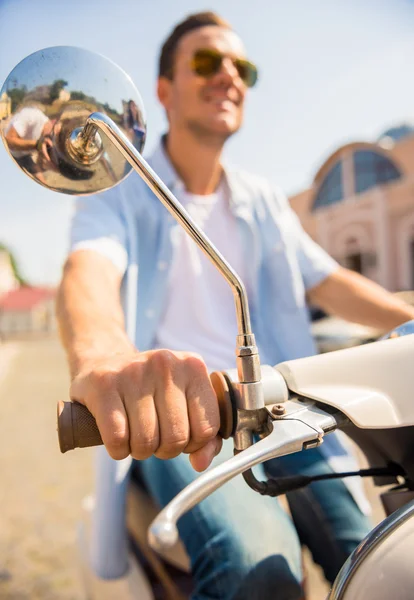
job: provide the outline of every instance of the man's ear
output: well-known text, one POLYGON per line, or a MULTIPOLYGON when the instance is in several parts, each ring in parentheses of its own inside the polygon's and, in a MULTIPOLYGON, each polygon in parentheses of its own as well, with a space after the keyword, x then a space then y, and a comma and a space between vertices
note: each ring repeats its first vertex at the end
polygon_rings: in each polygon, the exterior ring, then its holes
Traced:
POLYGON ((171 81, 165 77, 159 77, 157 83, 157 95, 160 102, 167 111, 170 103, 171 91, 171 81))

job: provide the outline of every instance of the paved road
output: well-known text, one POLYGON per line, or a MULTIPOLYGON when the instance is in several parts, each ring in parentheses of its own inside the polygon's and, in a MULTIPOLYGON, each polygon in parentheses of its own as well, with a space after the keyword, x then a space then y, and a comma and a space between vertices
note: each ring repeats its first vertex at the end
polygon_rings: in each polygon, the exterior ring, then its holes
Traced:
POLYGON ((10 600, 85 600, 77 574, 75 546, 76 527, 82 498, 89 489, 91 478, 91 450, 61 455, 58 448, 56 432, 56 401, 66 399, 68 386, 63 354, 56 340, 31 341, 2 344, 0 348, 0 364, 5 365, 0 383, 0 421, 1 425, 0 446, 1 495, 0 506, 0 598, 10 600))
MULTIPOLYGON (((63 353, 57 341, 48 339, 8 342, 0 346, 0 470, 1 474, 0 509, 0 600, 85 600, 78 574, 76 548, 76 524, 79 518, 81 500, 91 490, 93 450, 79 450, 63 455, 59 453, 56 432, 56 401, 67 398, 68 382, 63 353)), ((309 584, 309 600, 320 600, 325 597, 327 588, 320 573, 307 559, 309 584)), ((381 514, 376 502, 376 519, 381 514)), ((370 491, 370 497, 376 498, 370 491)))

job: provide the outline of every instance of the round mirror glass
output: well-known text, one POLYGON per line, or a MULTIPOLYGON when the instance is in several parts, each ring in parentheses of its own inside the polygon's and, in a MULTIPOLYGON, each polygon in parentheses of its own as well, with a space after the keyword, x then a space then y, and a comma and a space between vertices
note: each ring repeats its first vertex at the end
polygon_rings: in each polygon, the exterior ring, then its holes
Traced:
POLYGON ((118 126, 137 150, 141 152, 145 143, 146 125, 143 103, 138 91, 129 76, 113 62, 98 54, 79 48, 67 46, 58 46, 37 51, 24 59, 15 67, 6 80, 0 92, 0 99, 6 107, 5 116, 1 122, 1 132, 7 151, 24 172, 37 182, 53 190, 69 194, 82 195, 95 193, 109 188, 125 178, 132 168, 128 162, 103 133, 99 132, 96 140, 103 148, 94 164, 85 165, 75 161, 67 151, 67 140, 84 126, 89 115, 95 112, 104 113, 118 126))

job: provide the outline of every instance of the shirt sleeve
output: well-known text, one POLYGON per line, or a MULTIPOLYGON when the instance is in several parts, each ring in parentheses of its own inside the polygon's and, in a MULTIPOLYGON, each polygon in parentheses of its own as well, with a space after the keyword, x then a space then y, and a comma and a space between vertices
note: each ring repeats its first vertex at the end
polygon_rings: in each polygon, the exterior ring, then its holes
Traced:
POLYGON ((113 194, 115 189, 97 195, 78 198, 75 212, 72 219, 70 234, 70 253, 86 249, 95 251, 109 259, 124 275, 128 261, 126 225, 121 210, 122 205, 119 194, 113 194))
POLYGON ((293 245, 301 274, 303 279, 306 290, 310 289, 320 283, 327 277, 339 268, 338 263, 307 234, 303 228, 297 215, 291 207, 287 198, 280 190, 276 190, 276 203, 279 208, 279 212, 278 219, 283 230, 284 236, 288 243, 293 245))

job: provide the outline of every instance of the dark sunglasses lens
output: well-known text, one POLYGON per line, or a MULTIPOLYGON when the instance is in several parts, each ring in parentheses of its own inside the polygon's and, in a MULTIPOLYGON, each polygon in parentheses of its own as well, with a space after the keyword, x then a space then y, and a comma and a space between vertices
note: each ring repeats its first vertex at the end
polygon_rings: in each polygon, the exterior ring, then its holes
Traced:
POLYGON ((238 71, 240 77, 245 84, 245 85, 249 87, 253 87, 257 81, 258 73, 257 69, 254 64, 244 60, 235 60, 235 65, 238 71))
POLYGON ((220 55, 213 52, 203 50, 195 53, 193 60, 193 68, 196 73, 197 74, 204 77, 208 77, 218 72, 221 66, 222 58, 220 55))

